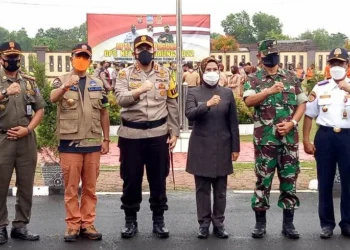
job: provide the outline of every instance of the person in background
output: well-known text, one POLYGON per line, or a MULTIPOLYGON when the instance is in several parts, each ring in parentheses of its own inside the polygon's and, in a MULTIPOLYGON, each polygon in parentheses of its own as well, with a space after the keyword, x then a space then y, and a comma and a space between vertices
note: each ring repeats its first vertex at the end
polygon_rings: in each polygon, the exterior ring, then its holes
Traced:
POLYGON ((296 68, 295 72, 297 76, 297 77, 301 83, 304 79, 305 73, 305 72, 303 68, 301 63, 298 63, 297 67, 296 68))
POLYGON ((183 72, 184 73, 188 71, 188 64, 186 63, 182 66, 183 72))
POLYGON ((219 70, 220 76, 219 85, 223 87, 227 87, 228 83, 228 80, 226 75, 224 71, 224 65, 221 63, 219 63, 219 70))
POLYGON ((240 97, 241 96, 242 84, 244 83, 244 79, 239 73, 239 69, 237 66, 233 66, 232 65, 231 70, 232 75, 229 80, 228 87, 229 88, 232 90, 233 94, 240 97))
POLYGON ((240 149, 240 142, 236 104, 233 96, 231 90, 224 88, 219 85, 219 64, 215 59, 208 57, 203 60, 201 64, 201 71, 203 74, 201 85, 195 88, 189 89, 186 102, 185 115, 189 120, 194 122, 193 130, 190 137, 186 171, 195 177, 197 213, 199 227, 198 238, 203 239, 208 237, 210 224, 213 223, 214 228, 213 231, 214 235, 219 238, 228 238, 228 234, 225 229, 224 225, 226 202, 227 176, 233 173, 232 160, 236 161, 239 155, 240 149), (211 187, 213 187, 213 193, 214 201, 212 210, 211 199, 211 187))
POLYGON ((182 80, 187 83, 189 88, 190 88, 194 87, 199 86, 200 82, 200 76, 198 72, 194 71, 192 63, 188 63, 188 71, 183 74, 183 78, 182 80))
POLYGON ((315 73, 315 64, 311 64, 309 68, 307 70, 306 76, 307 80, 310 80, 314 77, 315 73))

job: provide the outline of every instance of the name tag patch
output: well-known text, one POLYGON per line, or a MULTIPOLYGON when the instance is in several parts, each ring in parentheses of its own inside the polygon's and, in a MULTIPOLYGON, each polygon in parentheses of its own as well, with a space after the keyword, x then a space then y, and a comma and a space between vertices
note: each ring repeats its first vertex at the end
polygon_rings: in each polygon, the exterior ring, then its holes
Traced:
POLYGON ((102 87, 89 87, 88 90, 89 92, 98 91, 102 91, 102 87))

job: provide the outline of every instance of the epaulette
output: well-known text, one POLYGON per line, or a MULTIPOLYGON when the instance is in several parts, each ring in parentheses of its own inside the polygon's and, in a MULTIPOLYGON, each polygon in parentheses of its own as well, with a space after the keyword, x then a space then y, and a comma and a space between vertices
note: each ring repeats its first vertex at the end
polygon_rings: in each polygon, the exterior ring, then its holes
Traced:
POLYGON ((324 80, 320 82, 318 82, 318 86, 320 86, 325 85, 329 83, 329 80, 324 80))
POLYGON ((37 78, 28 75, 21 72, 21 74, 20 72, 21 77, 26 78, 24 79, 35 81, 36 79, 37 78))

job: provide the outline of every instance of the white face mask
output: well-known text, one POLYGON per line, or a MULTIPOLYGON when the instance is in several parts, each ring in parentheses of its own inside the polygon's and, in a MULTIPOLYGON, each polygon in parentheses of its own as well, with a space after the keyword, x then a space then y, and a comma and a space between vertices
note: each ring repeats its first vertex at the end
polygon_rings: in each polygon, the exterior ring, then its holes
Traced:
POLYGON ((218 72, 205 72, 203 75, 203 79, 208 85, 213 86, 217 84, 219 80, 220 76, 218 72))
POLYGON ((343 78, 344 78, 344 77, 346 73, 346 69, 344 67, 338 66, 334 66, 336 67, 331 67, 330 70, 330 74, 334 80, 339 80, 343 78))

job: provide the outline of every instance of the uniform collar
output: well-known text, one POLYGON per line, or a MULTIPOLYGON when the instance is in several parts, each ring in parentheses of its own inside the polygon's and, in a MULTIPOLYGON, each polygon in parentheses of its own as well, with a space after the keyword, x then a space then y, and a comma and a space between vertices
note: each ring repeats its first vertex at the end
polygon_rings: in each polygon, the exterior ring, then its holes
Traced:
MULTIPOLYGON (((267 70, 263 67, 262 66, 262 70, 261 68, 263 78, 272 77, 272 76, 268 74, 267 70)), ((286 76, 286 72, 284 70, 280 69, 278 69, 277 74, 278 75, 283 76, 281 77, 285 77, 286 76)))
MULTIPOLYGON (((10 80, 11 81, 12 81, 11 79, 7 77, 5 72, 4 69, 1 69, 0 72, 1 82, 4 83, 10 80)), ((17 72, 16 80, 15 81, 21 80, 22 78, 21 74, 19 73, 21 72, 17 72)))
MULTIPOLYGON (((159 73, 161 70, 161 66, 155 62, 153 60, 153 66, 152 71, 156 72, 154 73, 159 73)), ((136 63, 135 61, 134 68, 137 72, 141 72, 142 71, 137 61, 136 63)))

